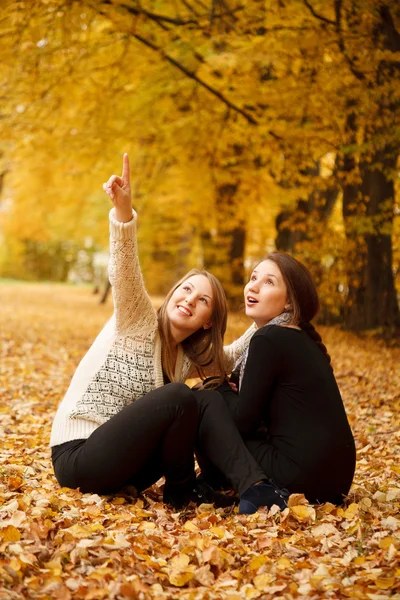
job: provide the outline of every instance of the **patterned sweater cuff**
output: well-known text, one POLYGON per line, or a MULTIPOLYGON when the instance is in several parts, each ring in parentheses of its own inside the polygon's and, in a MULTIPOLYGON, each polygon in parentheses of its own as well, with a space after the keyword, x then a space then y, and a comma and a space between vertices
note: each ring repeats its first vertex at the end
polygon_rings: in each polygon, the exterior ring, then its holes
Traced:
POLYGON ((136 212, 132 208, 132 217, 131 221, 124 223, 120 222, 115 219, 115 210, 116 209, 112 208, 109 214, 110 230, 110 234, 112 239, 119 240, 123 240, 130 239, 135 229, 137 218, 136 212))

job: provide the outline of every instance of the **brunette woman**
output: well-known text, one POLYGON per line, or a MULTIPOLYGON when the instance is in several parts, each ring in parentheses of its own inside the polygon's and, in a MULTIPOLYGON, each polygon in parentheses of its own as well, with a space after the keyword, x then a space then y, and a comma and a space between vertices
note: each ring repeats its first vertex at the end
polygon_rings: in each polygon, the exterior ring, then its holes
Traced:
MULTIPOLYGON (((350 490, 355 468, 355 444, 327 351, 311 322, 318 312, 319 304, 316 288, 310 273, 300 262, 285 253, 273 252, 254 269, 244 290, 246 314, 253 319, 257 329, 247 349, 237 363, 238 394, 226 383, 218 389, 225 399, 248 448, 268 478, 291 493, 304 493, 311 503, 331 502, 339 505, 350 490)), ((262 486, 254 486, 241 496, 240 512, 254 513, 261 504, 262 486)), ((216 464, 221 474, 221 457, 215 458, 211 451, 200 456, 205 476, 211 484, 216 482, 216 464)))

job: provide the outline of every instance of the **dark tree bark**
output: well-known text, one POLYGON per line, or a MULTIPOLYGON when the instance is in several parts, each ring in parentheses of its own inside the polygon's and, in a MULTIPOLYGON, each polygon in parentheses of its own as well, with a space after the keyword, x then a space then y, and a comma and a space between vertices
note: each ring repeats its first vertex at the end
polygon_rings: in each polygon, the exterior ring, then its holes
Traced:
POLYGON ((311 192, 306 200, 300 198, 293 209, 281 211, 275 219, 277 234, 275 241, 277 249, 293 253, 296 253, 296 245, 304 241, 311 241, 318 247, 318 239, 322 237, 325 225, 331 215, 339 193, 339 188, 336 184, 329 186, 324 189, 318 189, 318 185, 321 185, 322 181, 320 178, 320 165, 318 162, 314 168, 308 170, 306 174, 316 179, 316 188, 311 192))
POLYGON ((359 165, 359 172, 361 180, 359 185, 345 186, 343 192, 343 212, 348 243, 348 262, 347 266, 348 282, 348 291, 344 313, 344 321, 347 328, 355 330, 380 328, 393 329, 400 327, 400 316, 394 281, 392 254, 392 238, 394 207, 394 180, 387 178, 386 173, 395 171, 397 157, 391 149, 386 148, 375 153, 372 162, 364 162, 359 165), (379 164, 380 168, 373 166, 379 164))
POLYGON ((109 293, 111 290, 111 285, 108 279, 108 277, 105 283, 102 295, 99 302, 101 304, 105 304, 107 300, 109 293))
POLYGON ((231 183, 217 186, 216 191, 217 228, 215 236, 203 233, 202 238, 205 267, 211 271, 221 282, 226 292, 230 308, 236 310, 242 302, 244 279, 244 257, 246 237, 245 222, 238 216, 239 210, 237 195, 239 183, 231 183))
MULTIPOLYGON (((306 200, 300 199, 297 201, 294 208, 290 210, 281 211, 276 218, 276 225, 277 235, 275 241, 277 249, 295 254, 297 247, 303 242, 307 241, 313 244, 318 249, 325 230, 325 226, 331 215, 339 193, 339 187, 336 182, 324 188, 320 186, 328 183, 320 178, 320 165, 318 162, 314 168, 308 170, 306 174, 315 179, 315 189, 311 192, 306 200)), ((321 270, 319 258, 317 252, 314 264, 313 275, 317 277, 321 270)))
MULTIPOLYGON (((380 98, 364 132, 364 147, 358 158, 358 165, 353 155, 344 158, 344 173, 353 172, 352 184, 345 176, 343 188, 343 213, 348 244, 348 292, 344 314, 345 325, 353 330, 382 328, 392 330, 400 328, 400 314, 394 280, 392 249, 392 239, 395 197, 394 180, 399 149, 399 142, 397 134, 400 102, 384 89, 388 82, 400 81, 400 61, 382 60, 376 72, 375 90, 382 90, 380 98)), ((374 31, 374 40, 377 47, 382 46, 385 51, 400 52, 400 33, 396 30, 389 6, 382 3, 379 9, 380 20, 374 31)), ((354 100, 347 121, 347 128, 350 144, 355 144, 357 131, 356 103, 354 100)))

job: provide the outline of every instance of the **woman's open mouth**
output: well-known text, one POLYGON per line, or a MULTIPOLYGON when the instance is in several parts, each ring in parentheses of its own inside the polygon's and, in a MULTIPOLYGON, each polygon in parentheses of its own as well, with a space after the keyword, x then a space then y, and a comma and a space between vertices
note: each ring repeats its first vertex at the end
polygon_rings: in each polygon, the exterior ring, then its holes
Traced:
POLYGON ((181 305, 177 305, 177 309, 178 309, 180 313, 186 316, 192 316, 192 314, 190 310, 185 307, 181 305))

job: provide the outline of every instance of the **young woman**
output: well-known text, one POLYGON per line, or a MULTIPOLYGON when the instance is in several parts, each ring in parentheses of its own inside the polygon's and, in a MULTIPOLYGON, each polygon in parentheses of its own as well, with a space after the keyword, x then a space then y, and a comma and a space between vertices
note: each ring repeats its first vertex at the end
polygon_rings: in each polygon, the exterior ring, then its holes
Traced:
MULTIPOLYGON (((304 493, 311 503, 330 502, 340 504, 350 489, 355 469, 355 448, 354 441, 326 348, 311 322, 318 312, 319 304, 316 288, 309 272, 300 262, 285 253, 273 252, 255 268, 244 290, 246 314, 253 319, 257 329, 247 349, 237 364, 239 393, 235 391, 226 383, 219 388, 225 399, 248 448, 266 475, 291 493, 304 493)), ((257 486, 253 486, 251 493, 241 496, 240 512, 254 513, 260 505, 257 486)), ((216 462, 208 452, 203 463, 206 478, 212 483, 216 462)))
MULTIPOLYGON (((145 290, 138 260, 136 241, 136 213, 132 212, 128 156, 124 155, 122 177, 112 176, 103 187, 115 206, 110 214, 110 254, 109 275, 113 288, 114 316, 105 326, 79 365, 68 390, 56 413, 51 434, 52 460, 57 479, 62 486, 80 488, 82 492, 114 493, 127 485, 134 485, 140 492, 165 475, 164 500, 178 508, 189 502, 214 502, 220 505, 232 503, 231 499, 216 494, 206 486, 195 481, 193 452, 198 423, 198 409, 196 395, 183 383, 190 375, 204 377, 204 370, 212 364, 222 375, 244 350, 253 332, 251 329, 235 343, 223 349, 222 343, 226 326, 227 310, 224 292, 217 279, 205 271, 192 271, 171 289, 157 315, 145 290)), ((264 478, 263 472, 243 444, 232 420, 228 427, 233 428, 239 455, 246 466, 246 475, 238 477, 238 487, 243 491, 264 478)))

